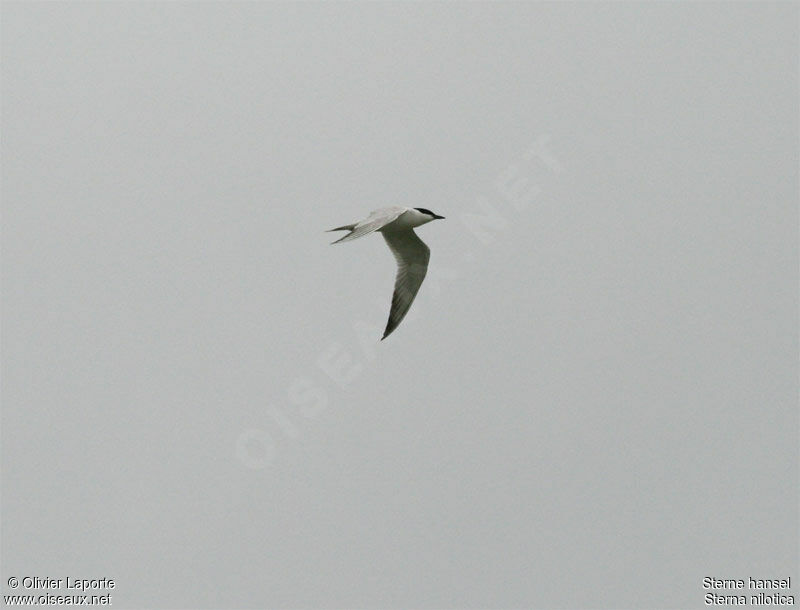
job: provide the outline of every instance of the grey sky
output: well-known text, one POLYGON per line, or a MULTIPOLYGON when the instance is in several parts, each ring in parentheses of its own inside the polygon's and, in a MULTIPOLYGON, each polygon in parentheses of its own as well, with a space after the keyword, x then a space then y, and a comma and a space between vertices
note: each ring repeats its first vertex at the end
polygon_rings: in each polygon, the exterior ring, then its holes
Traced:
POLYGON ((798 4, 788 3, 19 3, 2 5, 2 594, 10 576, 112 577, 116 608, 704 608, 702 578, 798 578, 798 438, 798 4), (448 218, 418 230, 432 252, 429 275, 407 320, 382 344, 395 262, 379 236, 333 247, 325 231, 387 205, 425 206, 448 218))

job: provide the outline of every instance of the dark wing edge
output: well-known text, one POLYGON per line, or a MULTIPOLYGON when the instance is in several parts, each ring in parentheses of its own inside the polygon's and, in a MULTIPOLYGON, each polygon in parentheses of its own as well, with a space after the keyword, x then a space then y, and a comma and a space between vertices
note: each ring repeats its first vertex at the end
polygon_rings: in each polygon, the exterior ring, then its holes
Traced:
POLYGON ((413 229, 405 231, 389 232, 384 233, 384 237, 395 257, 398 266, 389 316, 382 340, 388 337, 398 326, 407 314, 426 275, 430 256, 430 249, 416 234, 413 229))

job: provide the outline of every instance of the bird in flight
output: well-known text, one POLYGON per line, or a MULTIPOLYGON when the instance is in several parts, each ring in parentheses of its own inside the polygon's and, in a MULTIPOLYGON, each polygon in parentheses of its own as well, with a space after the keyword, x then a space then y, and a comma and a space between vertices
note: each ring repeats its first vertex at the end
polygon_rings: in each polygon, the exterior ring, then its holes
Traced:
POLYGON ((342 243, 356 239, 377 231, 381 232, 397 262, 397 271, 389 318, 381 341, 394 331, 406 315, 426 275, 431 250, 416 234, 413 229, 436 219, 445 218, 424 208, 411 208, 394 206, 375 210, 364 220, 332 229, 330 231, 346 230, 351 232, 332 244, 342 243))

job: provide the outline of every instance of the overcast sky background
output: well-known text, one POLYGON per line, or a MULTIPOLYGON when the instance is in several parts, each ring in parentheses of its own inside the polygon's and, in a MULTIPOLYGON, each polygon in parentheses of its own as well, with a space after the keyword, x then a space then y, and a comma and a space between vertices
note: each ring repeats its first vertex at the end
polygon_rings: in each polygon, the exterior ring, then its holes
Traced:
POLYGON ((5 3, 2 8, 2 591, 9 576, 114 577, 116 608, 703 608, 702 578, 798 578, 798 319, 798 5, 793 3, 517 3, 511 4, 5 3), (378 343, 389 309, 395 261, 378 235, 332 248, 326 229, 360 219, 375 208, 397 204, 429 208, 448 218, 418 230, 432 251, 429 275, 408 318, 388 340, 378 343))

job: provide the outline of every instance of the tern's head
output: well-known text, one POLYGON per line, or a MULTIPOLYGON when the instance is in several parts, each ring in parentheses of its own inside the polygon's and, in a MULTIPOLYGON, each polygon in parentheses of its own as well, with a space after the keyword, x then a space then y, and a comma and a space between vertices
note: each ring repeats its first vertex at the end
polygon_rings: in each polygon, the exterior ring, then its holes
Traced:
POLYGON ((425 222, 428 222, 437 219, 444 219, 445 217, 438 215, 427 209, 423 208, 413 208, 422 215, 428 218, 424 218, 425 222))

